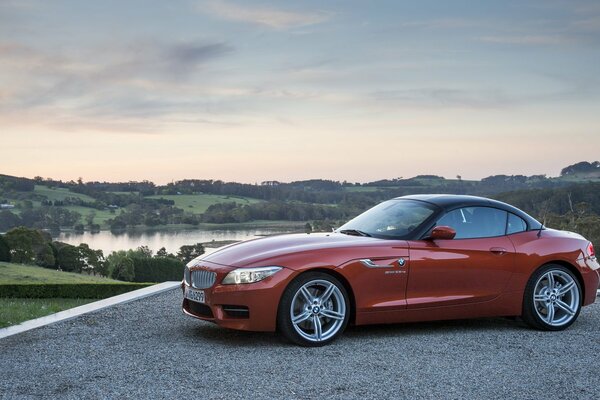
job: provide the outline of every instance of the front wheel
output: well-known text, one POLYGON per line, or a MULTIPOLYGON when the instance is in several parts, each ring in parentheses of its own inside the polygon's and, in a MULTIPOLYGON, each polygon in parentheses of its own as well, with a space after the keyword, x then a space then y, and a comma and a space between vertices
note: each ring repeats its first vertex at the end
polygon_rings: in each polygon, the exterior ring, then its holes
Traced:
POLYGON ((350 309, 347 292, 342 284, 334 277, 328 274, 319 272, 309 272, 302 275, 291 283, 286 289, 281 299, 278 314, 278 325, 281 332, 288 340, 303 346, 322 346, 332 341, 344 331, 349 319, 350 309))
POLYGON ((575 321, 581 309, 581 289, 579 281, 570 270, 561 265, 549 264, 536 271, 530 279, 526 287, 523 308, 523 318, 526 323, 535 328, 543 330, 564 330, 575 321))

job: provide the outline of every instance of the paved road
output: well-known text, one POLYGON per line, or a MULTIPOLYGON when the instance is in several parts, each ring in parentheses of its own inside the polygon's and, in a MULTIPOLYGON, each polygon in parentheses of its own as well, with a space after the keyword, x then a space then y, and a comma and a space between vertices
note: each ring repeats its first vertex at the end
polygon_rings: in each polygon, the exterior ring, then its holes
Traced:
POLYGON ((283 398, 362 398, 552 398, 600 398, 600 304, 585 308, 575 325, 565 332, 551 333, 533 331, 516 322, 503 319, 491 319, 352 328, 339 340, 326 348, 306 349, 284 343, 276 335, 230 331, 180 315, 180 292, 174 290, 159 295, 111 308, 0 340, 0 398, 178 398, 191 399, 283 398))

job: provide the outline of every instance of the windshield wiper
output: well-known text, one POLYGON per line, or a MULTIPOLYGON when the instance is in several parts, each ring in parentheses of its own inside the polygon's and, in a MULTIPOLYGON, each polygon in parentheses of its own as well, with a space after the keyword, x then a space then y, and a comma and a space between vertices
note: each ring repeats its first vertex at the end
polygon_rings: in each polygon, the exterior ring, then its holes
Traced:
POLYGON ((372 235, 366 232, 360 231, 362 230, 352 229, 344 229, 339 231, 340 233, 348 235, 361 236, 367 237, 371 237, 372 235))

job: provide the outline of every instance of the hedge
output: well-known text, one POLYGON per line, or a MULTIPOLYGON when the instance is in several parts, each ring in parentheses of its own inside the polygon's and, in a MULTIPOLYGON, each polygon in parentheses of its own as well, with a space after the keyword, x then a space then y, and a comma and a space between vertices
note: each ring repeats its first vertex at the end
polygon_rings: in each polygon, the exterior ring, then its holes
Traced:
POLYGON ((125 283, 121 284, 103 283, 66 283, 62 284, 0 284, 0 297, 21 298, 88 298, 99 299, 111 297, 152 285, 152 283, 125 283))
POLYGON ((182 279, 184 272, 184 263, 177 259, 168 257, 155 257, 151 258, 147 257, 131 257, 134 264, 134 282, 154 282, 177 281, 182 279))

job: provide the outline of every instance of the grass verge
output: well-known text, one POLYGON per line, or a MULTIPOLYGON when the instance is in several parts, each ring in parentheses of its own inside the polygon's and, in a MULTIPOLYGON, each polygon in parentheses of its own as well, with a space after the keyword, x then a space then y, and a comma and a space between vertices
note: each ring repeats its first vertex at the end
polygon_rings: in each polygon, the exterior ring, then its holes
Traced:
POLYGON ((67 299, 63 298, 41 299, 17 298, 0 298, 0 328, 4 328, 13 325, 32 319, 38 318, 95 301, 94 299, 67 299))
POLYGON ((123 282, 102 277, 83 274, 66 272, 34 266, 2 262, 0 262, 0 284, 61 284, 68 283, 72 284, 95 283, 107 283, 122 284, 123 282))

